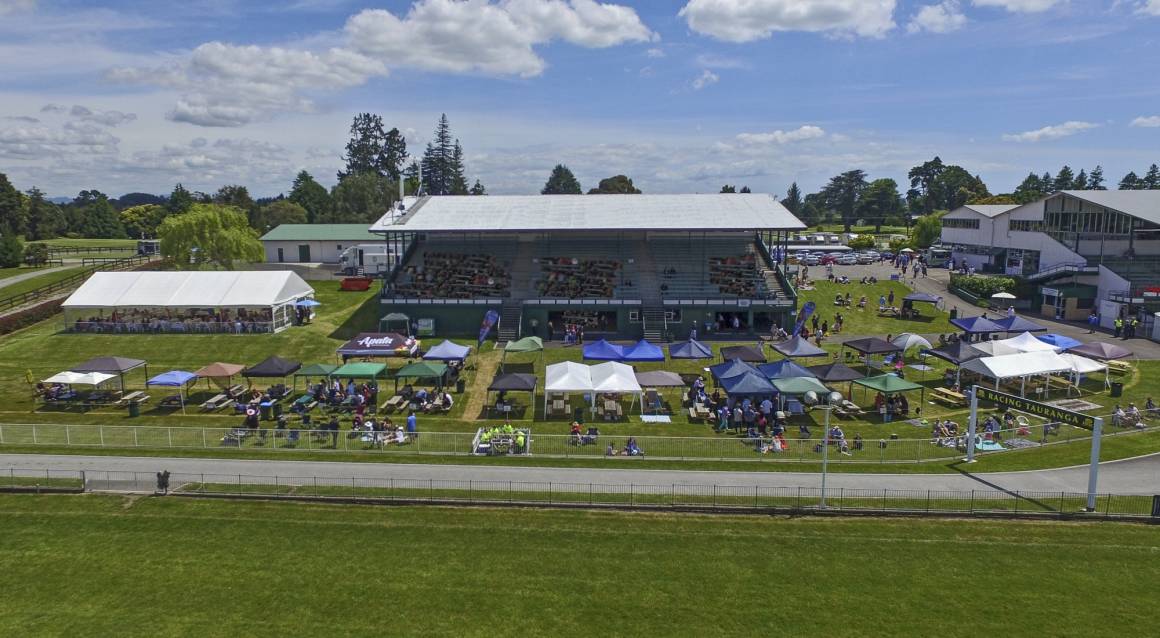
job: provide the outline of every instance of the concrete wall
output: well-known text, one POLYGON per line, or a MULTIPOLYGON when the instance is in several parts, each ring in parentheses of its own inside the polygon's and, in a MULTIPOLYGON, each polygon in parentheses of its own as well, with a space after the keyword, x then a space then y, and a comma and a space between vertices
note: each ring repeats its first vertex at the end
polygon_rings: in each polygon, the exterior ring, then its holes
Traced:
POLYGON ((321 241, 317 240, 305 241, 293 241, 267 240, 263 242, 266 253, 266 260, 270 263, 294 263, 299 262, 299 246, 306 245, 310 247, 310 263, 318 263, 337 264, 343 250, 351 246, 372 242, 354 240, 334 241, 321 241), (283 260, 278 259, 278 248, 283 250, 283 260))

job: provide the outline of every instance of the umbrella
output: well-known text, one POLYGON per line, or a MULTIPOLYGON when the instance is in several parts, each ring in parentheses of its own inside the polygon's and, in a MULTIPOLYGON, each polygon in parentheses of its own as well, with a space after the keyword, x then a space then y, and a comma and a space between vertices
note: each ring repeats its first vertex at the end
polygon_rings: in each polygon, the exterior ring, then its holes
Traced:
POLYGON ((320 306, 321 303, 313 299, 304 299, 297 301, 294 305, 298 307, 313 307, 320 306))
POLYGON ((899 253, 911 253, 915 252, 913 249, 909 248, 904 248, 899 251, 899 253))
POLYGON ((1013 300, 1017 298, 1016 296, 1010 293, 1006 292, 1000 292, 992 295, 991 298, 994 299, 1002 299, 1013 300))
POLYGON ((900 347, 903 351, 907 351, 915 347, 928 348, 932 347, 931 343, 926 339, 918 335, 910 333, 901 333, 890 342, 894 345, 900 347))

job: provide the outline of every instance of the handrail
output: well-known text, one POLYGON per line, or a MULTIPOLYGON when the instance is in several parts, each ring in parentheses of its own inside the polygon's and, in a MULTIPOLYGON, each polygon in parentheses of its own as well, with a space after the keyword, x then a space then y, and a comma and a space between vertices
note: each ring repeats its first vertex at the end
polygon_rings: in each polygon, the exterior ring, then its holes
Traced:
POLYGON ((31 303, 77 287, 95 272, 108 270, 115 271, 133 267, 152 261, 154 256, 146 255, 135 255, 135 256, 109 260, 103 260, 96 264, 87 266, 81 271, 61 280, 24 293, 0 299, 0 313, 27 305, 31 303))
POLYGON ((1057 272, 1063 272, 1071 270, 1080 270, 1089 266, 1087 262, 1072 262, 1057 264, 1032 274, 1026 278, 1033 279, 1048 276, 1057 272))

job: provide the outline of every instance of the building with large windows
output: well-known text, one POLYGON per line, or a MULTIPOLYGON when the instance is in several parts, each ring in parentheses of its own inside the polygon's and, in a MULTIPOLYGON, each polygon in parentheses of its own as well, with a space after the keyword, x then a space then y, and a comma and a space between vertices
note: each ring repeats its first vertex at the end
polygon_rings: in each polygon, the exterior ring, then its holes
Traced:
POLYGON ((966 205, 947 214, 943 219, 942 244, 950 248, 955 265, 966 263, 978 272, 1011 275, 1038 284, 1038 298, 1031 303, 1045 314, 1080 320, 1096 308, 1104 325, 1110 327, 1116 316, 1139 315, 1150 335, 1154 312, 1160 311, 1160 191, 1127 191, 1062 191, 1023 206, 1008 205, 996 206, 966 205))

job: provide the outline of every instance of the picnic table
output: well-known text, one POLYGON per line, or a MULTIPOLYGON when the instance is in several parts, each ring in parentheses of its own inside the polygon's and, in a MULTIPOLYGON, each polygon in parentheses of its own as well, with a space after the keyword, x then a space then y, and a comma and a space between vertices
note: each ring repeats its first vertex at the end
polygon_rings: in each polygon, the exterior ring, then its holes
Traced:
POLYGON ((621 418, 623 414, 621 405, 617 402, 612 400, 605 400, 598 411, 606 420, 612 420, 621 418))
POLYGON ((898 307, 887 306, 889 307, 879 307, 878 312, 878 316, 889 316, 898 317, 902 314, 898 307))
POLYGON ((126 404, 134 402, 141 403, 147 402, 151 397, 143 391, 135 391, 121 397, 118 403, 124 403, 126 404))
POLYGON ((1132 369, 1130 364, 1126 362, 1113 360, 1103 361, 1108 367, 1109 370, 1121 374, 1128 374, 1132 369))
POLYGON ((201 404, 201 410, 214 411, 220 409, 230 403, 231 399, 224 393, 219 393, 201 404))
POLYGON ((964 405, 967 401, 966 396, 951 389, 938 387, 931 390, 931 394, 935 398, 954 405, 964 405))

